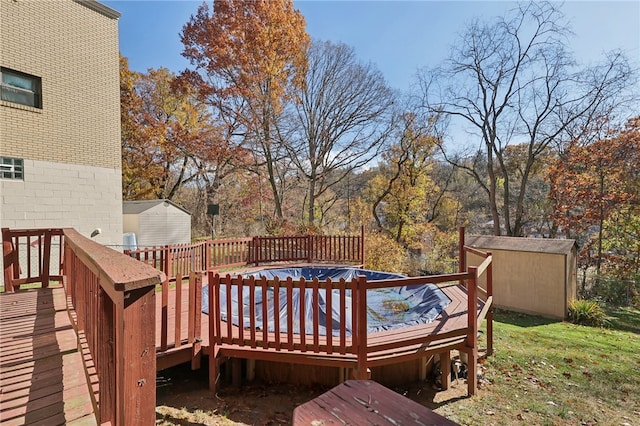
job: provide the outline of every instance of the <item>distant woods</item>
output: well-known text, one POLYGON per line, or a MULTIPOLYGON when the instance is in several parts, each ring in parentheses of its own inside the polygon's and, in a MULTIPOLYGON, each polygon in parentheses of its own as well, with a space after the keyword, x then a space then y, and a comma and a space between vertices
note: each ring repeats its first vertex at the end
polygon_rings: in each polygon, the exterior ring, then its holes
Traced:
POLYGON ((414 91, 402 94, 392 91, 375 65, 361 62, 352 48, 343 44, 309 39, 304 18, 289 0, 254 1, 215 0, 211 6, 204 2, 184 26, 181 37, 190 67, 177 74, 163 68, 140 73, 129 70, 126 58, 121 58, 123 193, 125 199, 170 198, 192 212, 194 235, 206 235, 235 236, 308 232, 353 233, 362 225, 375 234, 379 246, 429 254, 432 268, 444 268, 433 248, 446 252, 456 244, 451 236, 459 226, 468 226, 469 232, 513 236, 567 237, 579 240, 585 261, 602 269, 614 259, 639 273, 640 218, 640 120, 628 111, 637 111, 636 74, 621 52, 609 52, 599 64, 582 68, 567 48, 571 30, 558 3, 536 2, 522 4, 505 17, 470 23, 450 52, 449 58, 437 68, 419 70, 414 91), (221 206, 215 222, 206 215, 208 203, 221 206))

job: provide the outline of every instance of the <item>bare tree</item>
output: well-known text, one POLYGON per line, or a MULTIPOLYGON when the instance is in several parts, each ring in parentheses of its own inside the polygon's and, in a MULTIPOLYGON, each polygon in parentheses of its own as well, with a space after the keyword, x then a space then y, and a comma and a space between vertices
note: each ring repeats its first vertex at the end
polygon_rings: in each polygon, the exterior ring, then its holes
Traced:
POLYGON ((574 138, 587 129, 599 118, 608 116, 619 103, 624 89, 632 86, 632 73, 624 56, 620 53, 610 53, 601 65, 579 69, 567 47, 567 38, 570 34, 569 27, 557 5, 545 2, 530 2, 515 9, 512 18, 500 18, 491 24, 474 22, 462 36, 457 47, 452 50, 450 57, 441 68, 422 73, 420 78, 426 106, 432 111, 449 116, 453 123, 466 123, 474 136, 479 139, 479 150, 485 157, 485 169, 477 170, 467 162, 465 167, 487 194, 495 235, 501 235, 503 227, 508 236, 522 236, 524 231, 527 194, 531 173, 538 160, 549 147, 559 146, 569 138, 574 138), (511 167, 506 151, 508 145, 523 145, 526 156, 523 167, 511 167))
POLYGON ((328 42, 314 42, 309 50, 305 85, 296 104, 290 132, 282 131, 281 137, 285 142, 290 158, 307 184, 307 222, 313 225, 316 220, 319 200, 324 197, 323 201, 330 205, 338 194, 329 190, 355 170, 370 162, 377 154, 389 131, 393 101, 393 93, 387 86, 381 73, 370 64, 366 65, 359 63, 352 48, 345 45, 328 42))

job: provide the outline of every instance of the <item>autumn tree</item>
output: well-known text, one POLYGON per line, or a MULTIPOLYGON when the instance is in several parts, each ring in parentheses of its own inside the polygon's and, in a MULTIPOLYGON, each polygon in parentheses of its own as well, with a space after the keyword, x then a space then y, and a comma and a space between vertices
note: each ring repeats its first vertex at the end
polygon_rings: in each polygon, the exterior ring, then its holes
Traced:
POLYGON ((462 125, 479 144, 478 152, 483 152, 485 171, 475 170, 471 173, 486 195, 495 235, 500 235, 503 231, 510 236, 522 236, 526 222, 531 176, 540 158, 546 154, 548 147, 556 147, 584 133, 596 118, 608 115, 621 101, 627 87, 631 87, 631 72, 624 56, 618 52, 609 53, 601 65, 579 69, 567 47, 569 27, 557 4, 546 2, 531 2, 517 7, 511 17, 496 19, 493 23, 473 22, 464 33, 445 64, 440 68, 423 72, 420 80, 424 94, 424 105, 431 111, 450 117, 451 123, 462 125), (506 155, 508 146, 521 144, 526 155, 516 178, 506 155))
MULTIPOLYGON (((582 243, 582 256, 585 267, 594 266, 599 274, 604 259, 603 248, 607 243, 609 252, 625 252, 626 239, 620 235, 637 233, 637 220, 633 220, 640 212, 640 117, 629 121, 623 130, 592 143, 583 144, 580 140, 574 141, 565 152, 550 168, 549 173, 550 190, 549 197, 553 205, 553 220, 564 236, 577 239, 582 243), (621 247, 615 247, 615 240, 619 241, 621 247)), ((626 253, 625 258, 638 255, 632 252, 626 253)))
POLYGON ((339 184, 355 170, 370 162, 379 152, 391 126, 393 96, 382 75, 373 65, 360 63, 353 49, 345 44, 315 41, 309 49, 304 85, 298 93, 298 98, 294 105, 294 113, 288 127, 280 127, 283 145, 287 148, 288 155, 306 184, 307 192, 305 203, 307 212, 306 221, 311 225, 318 225, 317 220, 322 219, 328 208, 343 196, 339 184))
POLYGON ((223 145, 218 128, 212 122, 204 104, 200 102, 191 89, 178 83, 175 75, 165 68, 151 69, 146 73, 131 73, 126 66, 126 61, 121 61, 121 78, 124 193, 125 199, 173 199, 180 188, 203 175, 203 162, 209 163, 219 155, 219 151, 223 145))
POLYGON ((155 167, 148 142, 143 136, 142 128, 138 126, 139 116, 138 112, 142 110, 142 101, 135 88, 139 78, 139 74, 129 69, 127 58, 120 55, 119 61, 120 83, 121 135, 123 199, 128 200, 134 200, 143 197, 151 191, 148 183, 153 175, 160 172, 155 167))
POLYGON ((234 136, 254 152, 255 167, 266 168, 270 190, 273 194, 274 212, 277 219, 283 220, 283 181, 286 177, 285 151, 278 142, 276 125, 286 103, 293 99, 293 92, 303 84, 303 72, 306 62, 306 51, 309 41, 303 16, 294 8, 292 0, 214 0, 212 10, 205 1, 182 30, 183 54, 190 62, 193 68, 182 76, 192 85, 214 110, 218 117, 234 129, 234 136))
POLYGON ((431 223, 438 217, 445 193, 432 178, 437 142, 437 137, 430 132, 433 128, 427 123, 423 125, 415 114, 408 113, 401 116, 397 137, 397 142, 391 145, 389 149, 382 153, 377 175, 371 179, 368 192, 372 202, 372 213, 379 231, 384 231, 397 242, 407 247, 414 247, 427 233, 431 223))

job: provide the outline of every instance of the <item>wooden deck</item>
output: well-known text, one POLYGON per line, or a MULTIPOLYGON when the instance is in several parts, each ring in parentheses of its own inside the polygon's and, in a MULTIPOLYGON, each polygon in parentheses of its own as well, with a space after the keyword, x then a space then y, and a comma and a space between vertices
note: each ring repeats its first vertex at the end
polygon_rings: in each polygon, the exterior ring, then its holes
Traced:
MULTIPOLYGON (((96 424, 78 343, 78 339, 69 319, 64 291, 62 286, 0 294, 0 421, 1 425, 36 424, 96 424)), ((462 286, 453 285, 442 288, 452 302, 433 323, 368 334, 368 365, 372 367, 389 363, 391 359, 398 362, 452 349, 464 343, 464 331, 467 326, 466 290, 462 286), (398 348, 397 341, 406 342, 404 346, 398 348)), ((194 369, 199 368, 202 354, 209 354, 209 315, 199 314, 200 327, 195 327, 189 315, 194 302, 194 288, 185 283, 181 288, 179 297, 175 288, 170 289, 164 297, 160 291, 156 292, 156 339, 157 369, 161 370, 175 365, 191 362, 194 369), (163 342, 162 328, 167 331, 163 342)), ((334 353, 332 362, 326 354, 322 360, 313 353, 287 349, 286 343, 279 350, 223 344, 220 348, 227 356, 254 357, 279 361, 291 360, 305 364, 331 364, 354 367, 356 360, 355 355, 334 353)), ((480 322, 483 317, 483 303, 479 302, 477 315, 480 322)), ((233 325, 232 334, 237 336, 240 330, 233 325)), ((269 333, 269 340, 273 339, 273 333, 269 333)), ((199 297, 196 306, 200 307, 199 297)))
POLYGON ((61 425, 66 424, 97 424, 90 396, 76 334, 71 324, 67 310, 66 298, 62 287, 49 288, 0 294, 0 422, 3 426, 29 424, 61 425))

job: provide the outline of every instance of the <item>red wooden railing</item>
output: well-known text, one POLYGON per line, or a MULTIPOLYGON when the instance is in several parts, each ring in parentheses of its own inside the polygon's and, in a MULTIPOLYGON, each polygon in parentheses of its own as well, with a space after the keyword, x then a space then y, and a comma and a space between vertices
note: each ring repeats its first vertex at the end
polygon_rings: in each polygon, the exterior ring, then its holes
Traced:
POLYGON ((4 277, 5 291, 19 290, 21 285, 41 282, 43 287, 47 287, 50 280, 61 281, 61 267, 63 260, 63 235, 61 229, 37 229, 11 230, 2 228, 4 277))
POLYGON ((326 262, 364 264, 364 232, 363 227, 360 236, 321 236, 317 235, 270 237, 259 237, 232 239, 211 240, 193 244, 171 245, 133 250, 126 250, 125 253, 165 273, 169 281, 174 281, 178 275, 187 276, 193 272, 198 272, 243 266, 282 262, 326 262))
MULTIPOLYGON (((160 328, 156 330, 160 337, 160 345, 158 352, 163 353, 170 349, 178 349, 185 345, 190 346, 191 352, 192 369, 200 368, 202 331, 201 322, 202 310, 201 312, 203 272, 194 272, 188 277, 178 276, 175 281, 174 288, 170 290, 169 281, 165 279, 160 286, 161 308, 160 328), (174 292, 175 296, 173 306, 169 305, 170 301, 169 293, 174 292), (183 288, 187 288, 186 303, 183 303, 183 288), (169 321, 169 309, 173 310, 172 322, 169 321), (187 319, 187 324, 182 325, 183 312, 187 319)), ((158 371, 172 365, 163 364, 164 360, 159 359, 158 371)))
MULTIPOLYGON (((246 352, 241 356, 282 360, 279 356, 288 355, 291 362, 297 362, 348 367, 354 367, 355 378, 366 379, 369 367, 391 362, 395 356, 387 356, 382 360, 371 361, 371 356, 378 353, 400 353, 399 349, 444 339, 465 338, 466 351, 469 355, 469 394, 476 394, 476 362, 478 355, 477 335, 480 322, 492 305, 491 288, 481 289, 479 283, 480 275, 488 270, 492 257, 488 256, 485 267, 470 267, 467 272, 444 275, 373 281, 368 281, 362 276, 350 281, 340 280, 336 282, 312 280, 273 280, 225 276, 209 271, 209 301, 210 381, 210 387, 215 390, 217 365, 216 357, 219 345, 228 345, 245 350, 259 348, 276 352, 281 355, 266 352, 251 354, 246 352), (467 326, 442 334, 425 335, 412 333, 397 333, 393 339, 382 339, 375 342, 369 341, 367 327, 367 290, 426 284, 447 285, 463 280, 467 287, 467 326), (337 312, 338 322, 336 330, 330 316, 326 316, 326 329, 334 332, 321 333, 319 327, 319 295, 325 295, 326 312, 337 312), (262 319, 258 320, 256 310, 244 308, 243 292, 248 299, 248 307, 255 306, 256 295, 262 296, 262 319), (299 313, 294 315, 292 299, 295 291, 303 298, 298 304, 299 313), (287 307, 284 316, 280 318, 281 307, 279 303, 281 293, 286 301, 287 307), (352 357, 320 358, 319 354, 325 355, 338 354, 352 357), (231 297, 221 298, 221 291, 223 287, 227 295, 234 294, 233 301, 231 297), (234 321, 221 315, 233 311, 234 321), (478 300, 483 301, 483 310, 478 314, 478 300), (270 292, 272 306, 269 310, 266 301, 270 292), (352 324, 351 334, 346 329, 347 321, 352 324), (332 306, 332 299, 337 295, 337 306, 332 306), (307 316, 313 318, 310 325, 305 323, 307 316), (303 297, 308 297, 312 303, 306 304, 303 297), (281 331, 281 321, 287 324, 281 331), (273 313, 272 317, 267 316, 269 311, 273 313), (270 331, 268 322, 273 325, 270 331)), ((227 353, 233 354, 234 349, 227 348, 227 353)), ((487 283, 492 280, 487 275, 487 283)))
POLYGON ((114 425, 137 424, 151 424, 155 422, 155 383, 156 367, 155 344, 155 286, 163 280, 162 273, 129 257, 94 242, 72 229, 10 230, 2 229, 5 291, 14 291, 24 284, 40 282, 46 287, 52 279, 62 281, 66 292, 71 317, 78 336, 79 348, 83 354, 87 379, 92 389, 98 423, 109 423, 114 425), (60 246, 55 257, 51 247, 55 240, 60 246), (58 273, 50 274, 53 264, 58 273), (27 256, 20 256, 26 250, 27 256))
POLYGON ((320 307, 319 301, 321 294, 325 296, 326 311, 331 312, 333 308, 339 313, 341 319, 347 319, 347 312, 356 313, 355 298, 350 296, 357 293, 358 287, 366 285, 364 277, 348 281, 344 279, 334 282, 330 280, 320 281, 316 278, 308 281, 303 279, 294 281, 291 277, 284 280, 277 279, 269 280, 265 278, 221 276, 210 271, 209 280, 210 343, 219 344, 230 344, 257 348, 318 353, 357 354, 358 335, 355 328, 350 332, 346 326, 347 322, 357 324, 354 316, 335 325, 340 327, 334 330, 331 316, 327 316, 325 325, 327 332, 321 332, 319 325, 320 307), (280 323, 280 295, 287 301, 286 324, 280 323), (248 307, 256 306, 256 298, 262 298, 262 311, 257 313, 255 309, 245 309, 244 291, 248 299, 248 307), (294 292, 299 298, 298 309, 300 315, 294 316, 294 292), (332 295, 339 294, 339 306, 332 307, 332 295), (232 297, 221 298, 221 288, 232 297), (273 316, 268 315, 268 306, 271 305, 273 316), (233 312, 234 322, 228 316, 229 312, 233 312), (307 323, 308 312, 313 320, 307 323), (222 313, 227 313, 227 318, 222 318, 222 313), (287 330, 281 333, 281 325, 287 330), (337 332, 334 336, 329 330, 337 332), (272 332, 268 323, 272 324, 272 332))
MULTIPOLYGON (((371 361, 371 355, 378 353, 400 353, 399 349, 413 345, 419 345, 444 339, 464 338, 465 345, 462 349, 469 355, 469 394, 476 394, 477 382, 478 331, 481 321, 487 316, 487 337, 488 353, 492 353, 492 254, 482 253, 485 260, 477 267, 470 267, 465 271, 453 274, 372 281, 368 281, 362 276, 350 281, 318 281, 266 279, 224 276, 209 271, 209 292, 210 388, 215 389, 217 381, 217 355, 221 345, 226 345, 226 354, 234 354, 234 347, 240 357, 267 357, 277 361, 284 354, 293 362, 328 364, 346 367, 354 367, 355 378, 365 378, 368 367, 391 361, 395 356, 387 356, 382 360, 371 361), (368 341, 367 324, 367 290, 426 284, 449 285, 453 283, 465 283, 467 296, 467 327, 427 336, 413 333, 397 333, 394 339, 368 341), (325 295, 326 312, 337 311, 339 325, 334 336, 331 332, 319 333, 319 295, 325 295), (255 306, 256 294, 262 297, 262 320, 258 320, 255 309, 244 309, 243 292, 248 298, 248 306, 255 306), (299 314, 294 315, 292 302, 295 291, 303 298, 298 304, 299 314), (280 318, 280 293, 285 298, 287 307, 284 317, 280 318), (271 294, 273 316, 268 318, 267 294, 271 294), (321 358, 317 354, 330 355, 335 353, 349 357, 321 358), (234 321, 222 317, 223 312, 234 312, 234 321), (352 325, 351 335, 347 333, 345 325, 349 320, 352 325), (253 354, 246 350, 256 348, 268 350, 253 354), (221 298, 221 288, 232 297, 221 298), (313 317, 312 324, 305 324, 305 317, 313 317), (332 306, 333 295, 338 297, 337 306, 332 306), (284 332, 280 330, 280 320, 285 322, 284 332), (305 303, 304 297, 310 298, 311 303, 305 303), (481 281, 485 281, 485 289, 480 286, 481 281), (274 325, 269 331, 268 321, 274 325), (478 311, 481 301, 483 310, 478 311)), ((326 330, 333 330, 332 318, 327 316, 326 330)), ((461 245, 460 257, 470 249, 461 245)))
POLYGON ((210 269, 219 269, 233 267, 243 266, 251 263, 252 243, 255 238, 241 238, 237 239, 223 239, 207 241, 208 248, 207 252, 210 256, 207 264, 210 269))

